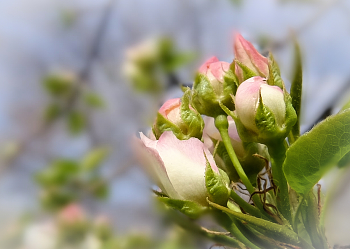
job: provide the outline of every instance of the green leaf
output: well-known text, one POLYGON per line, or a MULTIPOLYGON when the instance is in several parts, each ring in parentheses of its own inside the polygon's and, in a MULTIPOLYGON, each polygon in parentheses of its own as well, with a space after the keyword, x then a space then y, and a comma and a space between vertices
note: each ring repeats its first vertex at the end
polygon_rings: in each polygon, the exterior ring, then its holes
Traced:
POLYGON ((105 107, 105 103, 103 99, 98 94, 91 92, 89 93, 87 93, 84 97, 85 103, 90 107, 97 108, 101 108, 105 107))
POLYGON ((322 178, 325 173, 341 159, 344 155, 350 151, 350 108, 335 115, 328 118, 317 125, 308 133, 303 135, 287 150, 286 157, 283 167, 284 172, 288 182, 293 189, 300 194, 307 194, 315 184, 322 178))
POLYGON ((204 213, 207 209, 207 208, 195 202, 185 200, 181 200, 173 199, 165 197, 157 197, 158 201, 159 200, 167 206, 171 208, 175 209, 181 212, 189 217, 193 219, 196 219, 204 213))
POLYGON ((75 135, 76 135, 82 132, 84 129, 86 125, 86 118, 84 114, 80 112, 74 111, 68 117, 68 128, 71 133, 75 135))
POLYGON ((349 108, 350 108, 350 99, 342 108, 341 110, 345 110, 349 108))
POLYGON ((69 77, 65 75, 50 75, 43 79, 43 85, 47 92, 53 96, 58 97, 66 95, 70 93, 74 84, 74 81, 72 77, 69 77))
POLYGON ((110 150, 108 147, 100 147, 98 148, 97 148, 88 153, 83 159, 81 163, 82 168, 89 171, 92 170, 93 170, 99 166, 105 159, 108 154, 109 154, 110 150))
POLYGON ((300 49, 299 45, 296 41, 295 44, 295 52, 294 71, 293 76, 290 93, 292 100, 292 105, 297 115, 297 121, 293 127, 292 127, 291 131, 294 138, 294 142, 300 135, 300 114, 302 95, 302 80, 303 76, 302 71, 302 58, 300 49))
POLYGON ((43 186, 53 186, 62 185, 67 182, 67 180, 71 178, 74 174, 75 176, 79 170, 79 166, 78 166, 77 162, 69 160, 61 159, 55 161, 45 169, 38 173, 37 173, 35 177, 38 183, 43 186))

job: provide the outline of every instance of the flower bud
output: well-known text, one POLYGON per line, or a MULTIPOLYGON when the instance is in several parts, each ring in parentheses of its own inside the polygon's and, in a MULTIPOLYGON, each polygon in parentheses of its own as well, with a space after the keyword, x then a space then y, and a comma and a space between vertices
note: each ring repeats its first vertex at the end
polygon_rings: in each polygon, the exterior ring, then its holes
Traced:
MULTIPOLYGON (((231 117, 228 117, 228 122, 229 124, 228 131, 231 141, 234 150, 246 174, 254 186, 256 182, 256 176, 261 170, 264 167, 265 163, 264 161, 257 157, 253 156, 254 154, 258 154, 266 158, 268 157, 266 151, 266 146, 256 143, 252 142, 246 143, 241 140, 238 134, 235 122, 231 117)), ((203 138, 204 142, 211 152, 213 153, 216 143, 220 142, 219 143, 216 149, 215 160, 218 166, 228 172, 230 179, 236 182, 240 179, 234 167, 223 143, 219 132, 215 126, 213 118, 207 117, 203 120, 205 121, 205 126, 203 132, 203 138)))
POLYGON ((190 99, 190 90, 188 89, 185 93, 182 99, 178 98, 167 100, 159 110, 156 120, 153 126, 153 132, 157 139, 159 138, 164 131, 172 131, 178 139, 184 140, 192 137, 201 138, 204 125, 203 120, 199 113, 195 110, 189 105, 190 99))
POLYGON ((212 57, 201 66, 199 70, 199 73, 196 78, 193 87, 193 103, 195 108, 202 114, 213 117, 224 113, 219 104, 219 101, 228 107, 228 108, 233 109, 234 107, 232 100, 231 95, 235 94, 237 87, 236 78, 230 68, 230 64, 226 62, 219 61, 217 57, 212 57))
POLYGON ((219 171, 210 152, 198 138, 191 138, 187 140, 179 140, 171 131, 165 131, 158 140, 152 140, 140 133, 142 143, 138 143, 137 151, 141 157, 141 162, 145 164, 146 168, 157 184, 167 196, 173 199, 193 201, 206 206, 207 204, 206 197, 208 196, 205 181, 205 171, 208 162, 213 171, 219 174, 219 171))
POLYGON ((291 101, 289 95, 276 86, 269 86, 264 78, 257 76, 244 81, 238 88, 235 98, 236 112, 239 123, 239 131, 244 140, 266 143, 277 138, 285 138, 289 131, 296 121, 296 115, 295 111, 291 106, 291 101))
MULTIPOLYGON (((268 59, 260 54, 254 47, 251 43, 244 39, 241 34, 236 34, 235 38, 234 47, 235 59, 240 63, 247 67, 253 74, 257 76, 261 76, 267 78, 269 74, 268 59)), ((242 82, 246 79, 243 72, 242 68, 236 64, 235 68, 235 72, 240 82, 242 82)))

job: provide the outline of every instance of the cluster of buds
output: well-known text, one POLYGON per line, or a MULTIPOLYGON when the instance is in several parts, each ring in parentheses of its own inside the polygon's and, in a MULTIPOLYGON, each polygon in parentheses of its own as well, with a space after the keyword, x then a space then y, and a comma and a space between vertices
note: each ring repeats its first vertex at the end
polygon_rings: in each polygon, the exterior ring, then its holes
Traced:
POLYGON ((216 57, 212 57, 199 68, 192 89, 187 89, 181 99, 170 99, 160 109, 152 130, 153 134, 148 137, 141 133, 141 142, 138 143, 142 161, 161 190, 161 194, 170 199, 193 202, 207 207, 208 199, 220 203, 227 202, 230 191, 229 185, 231 181, 238 182, 240 178, 227 154, 227 148, 223 145, 221 133, 214 122, 218 116, 228 116, 228 132, 232 146, 243 169, 251 182, 255 184, 257 175, 266 163, 262 158, 269 158, 265 147, 277 139, 285 139, 296 121, 296 114, 291 104, 290 96, 286 91, 279 74, 276 78, 276 64, 271 56, 269 59, 261 55, 251 44, 239 34, 235 36, 234 50, 236 58, 232 63, 220 61, 216 57))

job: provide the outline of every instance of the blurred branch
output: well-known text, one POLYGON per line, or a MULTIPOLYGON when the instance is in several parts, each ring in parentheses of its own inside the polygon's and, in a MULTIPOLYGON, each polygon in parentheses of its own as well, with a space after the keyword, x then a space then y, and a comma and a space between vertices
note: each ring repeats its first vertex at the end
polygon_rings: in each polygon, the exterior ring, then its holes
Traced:
MULTIPOLYGON (((110 16, 112 12, 112 7, 115 1, 116 0, 110 0, 105 7, 103 11, 102 18, 99 24, 86 60, 84 67, 78 75, 78 84, 75 85, 73 91, 68 100, 63 111, 60 115, 60 117, 66 116, 70 111, 77 101, 81 94, 82 84, 88 82, 89 77, 89 73, 93 64, 94 60, 98 57, 99 52, 106 30, 110 16)), ((44 135, 49 131, 52 126, 53 122, 43 121, 41 125, 39 125, 38 129, 22 141, 19 141, 17 145, 18 150, 16 154, 4 161, 0 161, 0 177, 4 172, 10 165, 14 163, 15 159, 22 153, 26 150, 30 143, 32 141, 44 135)))

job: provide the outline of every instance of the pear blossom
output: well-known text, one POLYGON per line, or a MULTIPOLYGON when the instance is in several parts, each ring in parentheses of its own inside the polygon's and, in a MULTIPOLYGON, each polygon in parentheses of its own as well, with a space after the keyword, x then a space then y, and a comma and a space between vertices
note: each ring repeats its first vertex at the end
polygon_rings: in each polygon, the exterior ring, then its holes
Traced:
POLYGON ((282 127, 285 121, 286 117, 286 105, 284 99, 284 94, 282 90, 277 86, 272 86, 267 84, 265 79, 259 76, 255 76, 245 81, 238 87, 237 92, 235 98, 236 112, 237 116, 241 122, 247 129, 256 133, 260 133, 256 123, 256 117, 259 104, 260 94, 264 106, 270 110, 274 117, 276 123, 278 127, 282 127))
POLYGON ((190 90, 188 90, 181 99, 179 98, 170 99, 165 102, 159 110, 157 117, 153 126, 153 131, 156 138, 159 138, 164 131, 172 131, 178 139, 185 140, 183 139, 188 139, 191 137, 201 138, 204 124, 203 120, 201 116, 190 104, 190 90))
POLYGON ((205 182, 205 170, 208 162, 215 173, 220 173, 215 163, 212 155, 202 142, 196 138, 191 138, 187 140, 180 140, 170 131, 165 131, 158 140, 153 140, 140 133, 141 143, 139 149, 142 161, 146 165, 146 169, 153 177, 156 182, 163 192, 171 198, 176 199, 193 201, 203 205, 207 205, 206 199, 207 193, 205 182))
POLYGON ((214 56, 207 60, 199 69, 199 73, 206 75, 206 76, 210 82, 212 87, 213 87, 214 91, 217 95, 222 95, 224 89, 223 85, 224 77, 225 73, 230 69, 230 63, 222 61, 219 61, 217 57, 214 56))
POLYGON ((198 112, 205 115, 213 117, 224 113, 220 107, 219 103, 223 104, 230 108, 234 108, 232 100, 231 95, 234 95, 237 89, 236 79, 233 73, 230 68, 230 63, 222 61, 219 61, 217 57, 211 57, 199 68, 197 76, 193 85, 193 90, 192 101, 193 105, 198 112))
MULTIPOLYGON (((251 43, 243 38, 239 33, 235 35, 234 47, 235 59, 247 67, 258 76, 268 77, 269 74, 268 59, 260 54, 251 43)), ((241 68, 236 64, 235 72, 242 83, 243 80, 243 73, 241 68)))

